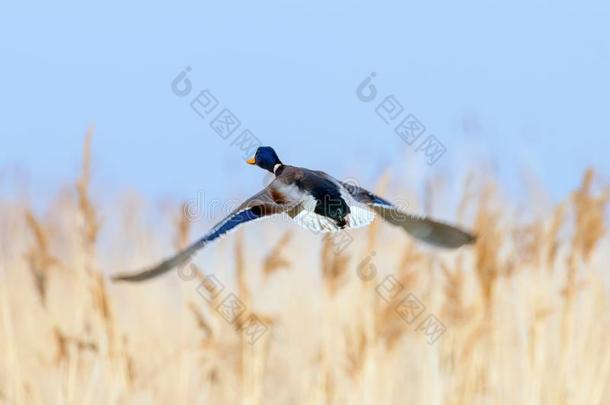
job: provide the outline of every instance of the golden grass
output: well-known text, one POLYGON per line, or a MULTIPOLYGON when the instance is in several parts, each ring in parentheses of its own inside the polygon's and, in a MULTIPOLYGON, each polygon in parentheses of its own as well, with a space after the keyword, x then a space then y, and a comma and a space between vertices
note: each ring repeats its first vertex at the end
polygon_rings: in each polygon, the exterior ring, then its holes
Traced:
MULTIPOLYGON (((567 200, 548 210, 548 214, 523 224, 516 220, 492 183, 477 187, 473 175, 467 180, 457 213, 464 225, 471 225, 480 236, 475 246, 450 253, 424 248, 399 231, 378 221, 366 230, 353 231, 354 242, 337 255, 332 240, 285 223, 257 223, 237 231, 200 255, 189 268, 193 277, 179 277, 176 272, 146 284, 110 284, 108 274, 146 265, 187 244, 196 235, 179 206, 167 214, 155 229, 134 214, 134 206, 125 207, 115 218, 129 218, 128 233, 106 231, 100 208, 91 197, 91 131, 86 138, 82 173, 70 192, 62 192, 43 215, 37 215, 22 202, 0 199, 0 246, 0 404, 145 404, 188 403, 213 404, 606 404, 610 395, 610 356, 609 245, 606 223, 609 190, 600 188, 593 171, 584 173, 582 184, 567 200), (396 311, 409 292, 425 306, 420 315, 409 323, 396 311), (218 308, 232 292, 246 308, 234 322, 227 322, 218 308), (430 314, 445 325, 446 332, 431 345, 422 325, 430 314), (213 273, 224 287, 219 294, 205 298, 199 289, 213 273), (388 300, 380 296, 380 284, 391 275, 402 289, 388 300), (253 345, 247 332, 253 316, 269 328, 253 345), (164 235, 167 225, 174 227, 173 235, 164 235), (366 269, 369 279, 357 277, 366 269)), ((442 190, 429 186, 424 207, 430 211, 442 190)), ((390 180, 385 175, 378 189, 381 193, 390 180)))

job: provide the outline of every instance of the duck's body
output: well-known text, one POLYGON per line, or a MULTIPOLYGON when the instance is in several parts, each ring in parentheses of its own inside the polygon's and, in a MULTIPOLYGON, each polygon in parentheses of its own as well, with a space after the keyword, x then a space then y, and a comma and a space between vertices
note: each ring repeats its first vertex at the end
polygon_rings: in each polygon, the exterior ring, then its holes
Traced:
POLYGON ((287 204, 292 206, 285 212, 299 224, 314 231, 333 232, 346 228, 355 228, 369 224, 374 219, 374 213, 353 199, 348 190, 337 180, 323 172, 281 164, 276 171, 276 178, 268 187, 270 195, 276 204, 287 204))
POLYGON ((194 253, 212 241, 241 224, 273 215, 285 213, 299 224, 316 232, 336 232, 346 228, 355 228, 371 224, 376 213, 393 225, 399 226, 416 238, 439 247, 454 248, 471 243, 475 240, 474 236, 455 227, 426 218, 412 216, 403 212, 388 201, 360 187, 342 182, 323 172, 283 164, 271 147, 261 147, 257 150, 256 157, 247 161, 275 174, 275 178, 266 188, 247 200, 203 237, 184 250, 172 257, 149 269, 135 274, 120 274, 113 277, 114 281, 140 281, 152 278, 187 262, 194 253))

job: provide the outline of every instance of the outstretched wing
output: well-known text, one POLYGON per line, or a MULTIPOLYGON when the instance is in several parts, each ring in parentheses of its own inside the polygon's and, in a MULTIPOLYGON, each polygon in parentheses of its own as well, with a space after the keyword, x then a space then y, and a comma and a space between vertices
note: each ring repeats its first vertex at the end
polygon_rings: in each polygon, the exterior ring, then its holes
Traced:
POLYGON ((285 204, 279 204, 274 200, 272 196, 277 194, 271 192, 273 185, 272 184, 254 196, 245 201, 242 205, 221 221, 204 236, 185 249, 179 252, 173 256, 150 268, 140 272, 134 273, 123 273, 112 276, 112 281, 122 281, 137 282, 147 280, 155 277, 184 264, 199 250, 212 241, 220 237, 241 224, 262 218, 268 216, 284 212, 291 207, 285 204))
POLYGON ((474 235, 456 227, 427 218, 415 216, 405 213, 388 201, 358 186, 351 184, 341 182, 342 186, 358 201, 371 207, 385 220, 391 224, 402 228, 412 236, 433 245, 446 248, 457 248, 463 245, 472 243, 477 239, 474 235))

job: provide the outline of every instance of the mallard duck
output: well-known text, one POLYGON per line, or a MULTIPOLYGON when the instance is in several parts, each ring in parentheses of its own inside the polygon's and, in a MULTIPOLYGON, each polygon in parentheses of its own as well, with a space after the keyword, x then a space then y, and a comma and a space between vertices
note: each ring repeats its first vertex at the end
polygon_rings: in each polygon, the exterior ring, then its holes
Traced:
POLYGON ((255 165, 274 174, 275 178, 267 187, 241 204, 238 208, 212 228, 207 234, 182 251, 162 262, 141 272, 126 274, 119 274, 112 277, 113 281, 143 281, 160 275, 184 264, 199 250, 208 244, 241 224, 280 214, 286 214, 299 224, 316 232, 336 232, 348 228, 357 228, 370 224, 377 213, 391 224, 402 228, 413 237, 435 246, 446 248, 455 248, 475 242, 475 236, 459 228, 430 219, 407 214, 388 201, 358 186, 342 182, 323 172, 283 164, 272 147, 264 146, 258 148, 253 158, 246 160, 248 164, 255 165))

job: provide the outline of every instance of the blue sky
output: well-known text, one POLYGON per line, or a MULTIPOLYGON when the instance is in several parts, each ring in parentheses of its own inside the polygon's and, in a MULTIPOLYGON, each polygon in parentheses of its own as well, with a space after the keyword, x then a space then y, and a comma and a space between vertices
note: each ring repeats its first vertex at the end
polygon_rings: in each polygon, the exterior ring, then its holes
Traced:
POLYGON ((210 129, 211 116, 203 120, 188 106, 193 95, 208 88, 223 108, 227 108, 264 143, 274 146, 284 162, 325 170, 339 177, 357 176, 370 183, 386 169, 405 170, 407 159, 426 175, 458 172, 466 167, 491 166, 507 188, 518 188, 523 169, 537 174, 556 200, 576 186, 585 167, 592 165, 608 176, 610 82, 610 3, 604 1, 560 2, 520 0, 509 2, 474 1, 448 2, 334 2, 306 1, 175 3, 163 6, 145 2, 107 2, 102 5, 14 2, 0 5, 0 110, 0 168, 21 168, 28 173, 35 193, 49 193, 77 175, 83 134, 92 123, 97 127, 94 143, 95 175, 99 186, 110 193, 132 187, 154 198, 170 195, 182 200, 201 188, 216 196, 239 193, 251 194, 260 188, 262 173, 243 164, 239 150, 210 129), (425 165, 425 156, 399 138, 374 112, 379 100, 391 94, 426 126, 425 136, 434 135, 447 149, 435 166, 425 165), (171 90, 171 81, 187 66, 191 67, 192 97, 177 97, 171 90), (365 103, 356 98, 356 86, 373 71, 379 95, 373 103, 365 103))

